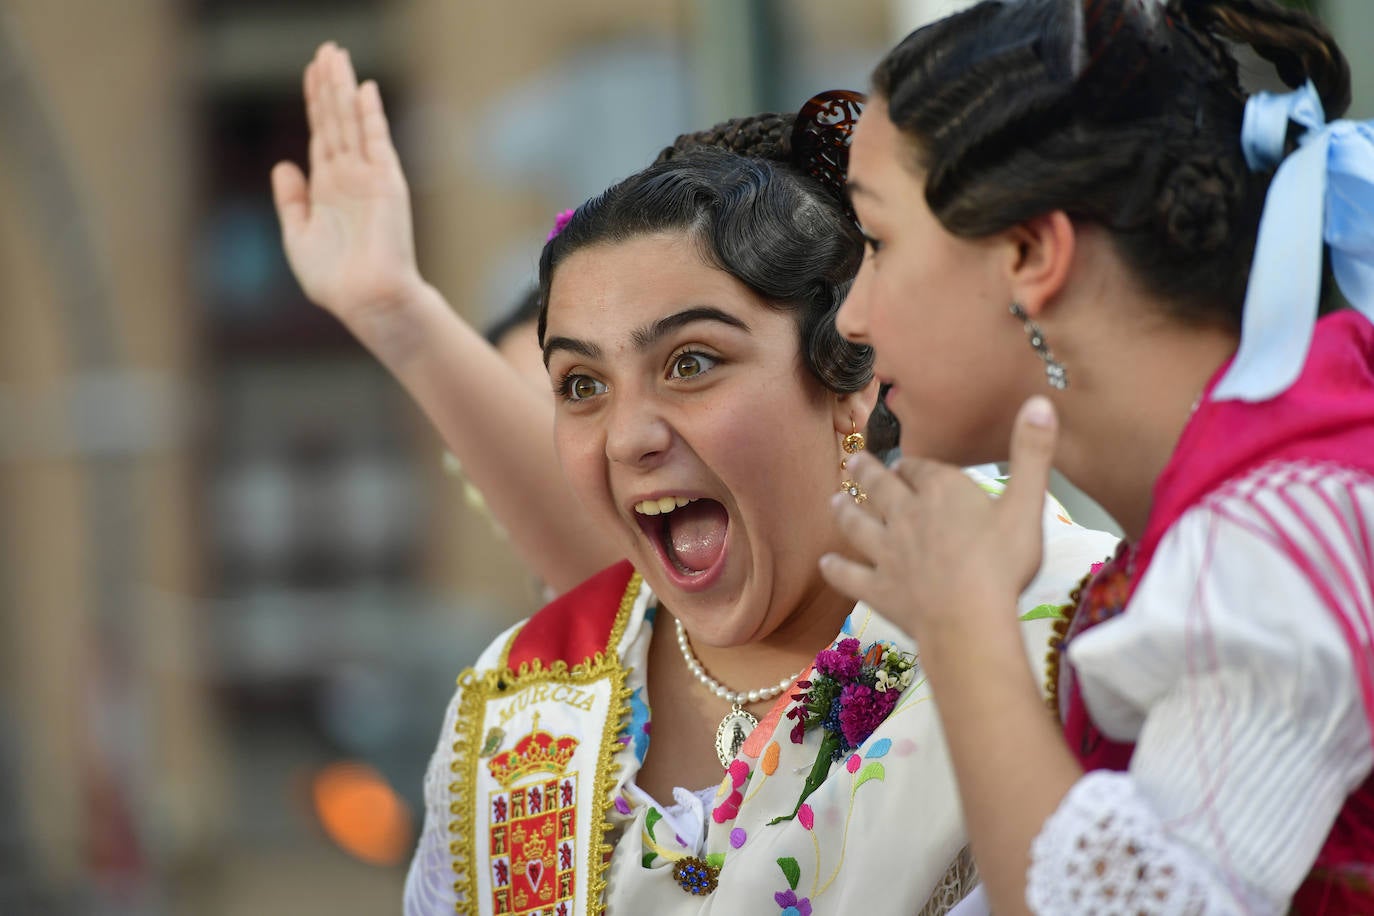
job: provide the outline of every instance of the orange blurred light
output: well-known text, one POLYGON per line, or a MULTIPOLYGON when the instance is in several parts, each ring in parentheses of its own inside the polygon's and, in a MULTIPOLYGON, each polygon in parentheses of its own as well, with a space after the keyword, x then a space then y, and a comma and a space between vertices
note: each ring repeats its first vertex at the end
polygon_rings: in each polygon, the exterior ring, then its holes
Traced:
POLYGON ((341 761, 326 766, 315 775, 311 791, 316 814, 327 835, 344 851, 369 864, 388 866, 401 863, 409 852, 413 839, 412 817, 408 807, 379 772, 365 764, 353 761, 341 761))

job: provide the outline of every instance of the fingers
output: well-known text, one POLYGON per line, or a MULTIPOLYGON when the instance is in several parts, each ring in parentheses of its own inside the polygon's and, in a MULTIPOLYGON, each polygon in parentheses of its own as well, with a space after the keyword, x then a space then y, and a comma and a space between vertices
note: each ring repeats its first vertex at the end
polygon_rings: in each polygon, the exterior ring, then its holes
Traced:
POLYGON ((395 158, 377 86, 371 81, 360 90, 349 53, 331 42, 327 42, 318 49, 314 58, 306 68, 303 81, 307 115, 311 135, 310 150, 312 170, 337 156, 355 154, 370 158, 390 159, 395 158))
POLYGON ((398 160, 390 134, 388 124, 377 83, 369 79, 360 88, 357 100, 358 115, 361 128, 362 152, 368 160, 382 164, 396 164, 398 160))
POLYGON ((861 453, 848 459, 850 472, 869 497, 866 505, 871 511, 884 519, 889 519, 903 511, 911 497, 914 487, 906 480, 886 468, 881 461, 866 453, 861 453))
POLYGON ((321 133, 325 146, 326 156, 331 158, 341 153, 344 149, 344 142, 342 124, 342 116, 338 108, 337 75, 334 64, 337 50, 332 44, 326 44, 320 49, 319 64, 319 95, 321 122, 321 133))
POLYGON ((335 49, 331 71, 333 78, 333 106, 339 123, 338 132, 341 153, 361 153, 361 130, 358 113, 358 89, 356 75, 348 52, 343 49, 335 49))
POLYGON ((944 466, 936 462, 908 456, 903 456, 892 469, 914 491, 920 490, 921 485, 944 466))
POLYGON ((1012 515, 1033 521, 1038 530, 1057 440, 1057 419, 1053 406, 1046 397, 1036 396, 1029 399, 1021 408, 1014 423, 1010 451, 1010 479, 1001 502, 1012 515))
POLYGON ((831 553, 823 556, 820 561, 820 570, 827 583, 843 594, 872 604, 875 571, 870 567, 846 558, 838 554, 831 553))
POLYGON ((309 216, 309 198, 307 182, 299 167, 289 162, 279 162, 271 171, 271 182, 274 201, 284 234, 290 234, 307 224, 309 216))
POLYGON ((348 150, 344 123, 346 116, 352 114, 353 104, 351 96, 342 108, 339 100, 345 89, 346 78, 340 65, 343 52, 331 42, 327 42, 318 49, 308 75, 313 78, 311 97, 313 104, 308 107, 313 111, 312 130, 312 142, 319 140, 322 161, 326 161, 348 150))
POLYGON ((315 56, 305 69, 303 80, 307 120, 310 133, 309 149, 310 167, 313 174, 332 155, 325 138, 322 61, 326 46, 322 46, 317 51, 315 56))
POLYGON ((841 531, 859 554, 871 560, 875 560, 884 544, 885 526, 875 515, 864 510, 846 493, 841 492, 832 498, 832 505, 841 531))

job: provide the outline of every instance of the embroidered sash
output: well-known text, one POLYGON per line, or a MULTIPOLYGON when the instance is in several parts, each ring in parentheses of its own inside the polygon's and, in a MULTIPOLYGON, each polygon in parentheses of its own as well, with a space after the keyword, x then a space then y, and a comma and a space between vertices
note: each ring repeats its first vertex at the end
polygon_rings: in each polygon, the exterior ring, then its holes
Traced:
POLYGON ((618 647, 641 590, 641 580, 627 562, 609 568, 540 611, 515 633, 494 670, 465 672, 458 678, 461 695, 451 767, 452 822, 448 823, 458 914, 505 914, 552 913, 558 916, 592 916, 601 912, 609 845, 604 841, 620 727, 628 711, 627 669, 621 663, 618 647))

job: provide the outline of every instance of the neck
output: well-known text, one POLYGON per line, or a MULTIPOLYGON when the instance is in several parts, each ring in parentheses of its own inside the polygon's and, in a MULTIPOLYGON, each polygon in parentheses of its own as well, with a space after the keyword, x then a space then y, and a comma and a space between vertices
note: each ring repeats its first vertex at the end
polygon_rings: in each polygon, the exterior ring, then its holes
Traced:
POLYGON ((1182 325, 1160 319, 1123 336, 1118 329, 1112 344, 1094 348, 1102 357, 1088 361, 1073 381, 1078 388, 1060 401, 1061 433, 1057 465, 1067 478, 1095 500, 1120 524, 1128 540, 1139 541, 1149 518, 1155 482, 1168 464, 1209 380, 1236 348, 1236 335, 1226 330, 1182 325))
MULTIPOLYGON (((853 608, 854 602, 831 589, 818 576, 802 600, 782 622, 758 639, 735 646, 711 646, 691 638, 691 650, 700 663, 711 676, 733 691, 747 691, 775 685, 781 678, 797 674, 812 663, 817 653, 829 646, 839 632, 845 618, 853 608)), ((661 607, 657 627, 673 632, 670 609, 661 607)))

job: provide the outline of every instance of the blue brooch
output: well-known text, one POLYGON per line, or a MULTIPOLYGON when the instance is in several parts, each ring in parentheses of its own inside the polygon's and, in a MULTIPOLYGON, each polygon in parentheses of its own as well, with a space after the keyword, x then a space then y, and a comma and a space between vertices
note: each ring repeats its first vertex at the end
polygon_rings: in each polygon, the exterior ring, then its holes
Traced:
POLYGON ((707 895, 716 889, 719 869, 696 857, 687 857, 675 862, 672 871, 672 876, 685 891, 694 895, 707 895))

